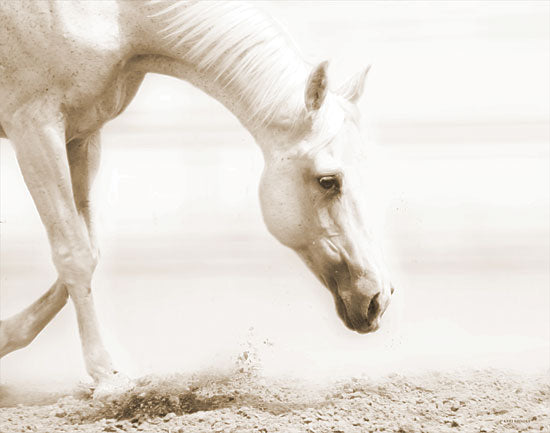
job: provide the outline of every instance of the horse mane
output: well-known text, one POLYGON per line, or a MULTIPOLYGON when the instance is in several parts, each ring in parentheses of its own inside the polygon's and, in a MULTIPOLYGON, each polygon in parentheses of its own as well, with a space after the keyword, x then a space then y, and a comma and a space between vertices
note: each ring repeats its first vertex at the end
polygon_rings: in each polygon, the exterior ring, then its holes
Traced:
POLYGON ((189 1, 172 3, 159 0, 150 0, 157 10, 150 17, 159 21, 160 27, 159 34, 165 39, 168 46, 180 54, 182 59, 196 67, 199 71, 207 74, 235 96, 235 101, 245 105, 249 119, 262 124, 268 123, 281 108, 296 100, 296 90, 302 95, 304 84, 307 77, 306 65, 292 39, 274 20, 252 6, 241 2, 204 2, 189 1))

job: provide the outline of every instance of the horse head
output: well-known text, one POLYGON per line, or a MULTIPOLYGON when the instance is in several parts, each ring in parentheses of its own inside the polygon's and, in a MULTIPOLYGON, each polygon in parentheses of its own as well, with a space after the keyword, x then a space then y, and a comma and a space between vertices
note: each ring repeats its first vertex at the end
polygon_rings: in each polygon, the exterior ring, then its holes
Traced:
POLYGON ((318 65, 310 74, 306 85, 303 108, 291 135, 284 135, 285 142, 264 152, 266 163, 260 186, 260 201, 265 222, 269 230, 280 242, 296 251, 312 271, 333 295, 338 313, 347 327, 360 333, 372 332, 379 328, 381 318, 389 303, 393 291, 380 252, 375 244, 369 224, 368 199, 361 185, 365 172, 366 150, 361 137, 356 103, 362 92, 368 68, 360 72, 338 91, 332 93, 327 87, 327 62, 318 65))

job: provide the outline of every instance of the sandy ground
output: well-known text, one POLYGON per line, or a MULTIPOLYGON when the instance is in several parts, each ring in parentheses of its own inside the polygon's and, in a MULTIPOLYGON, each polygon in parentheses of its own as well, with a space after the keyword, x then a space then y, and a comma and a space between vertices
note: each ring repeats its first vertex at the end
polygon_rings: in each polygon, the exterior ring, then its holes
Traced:
POLYGON ((324 387, 287 380, 268 380, 246 365, 231 372, 196 376, 148 377, 138 380, 134 389, 125 394, 100 400, 92 398, 90 390, 84 386, 65 393, 29 392, 3 387, 0 402, 0 430, 5 433, 26 432, 168 432, 173 433, 202 432, 296 432, 313 433, 392 432, 401 433, 424 432, 548 432, 550 425, 550 386, 548 376, 518 375, 496 370, 473 370, 442 374, 436 373, 408 376, 396 374, 377 379, 353 378, 324 387))

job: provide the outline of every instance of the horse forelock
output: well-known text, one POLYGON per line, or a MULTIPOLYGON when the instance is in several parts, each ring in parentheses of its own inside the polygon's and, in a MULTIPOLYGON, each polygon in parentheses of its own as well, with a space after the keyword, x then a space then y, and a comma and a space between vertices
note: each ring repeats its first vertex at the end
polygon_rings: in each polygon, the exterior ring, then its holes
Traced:
POLYGON ((150 18, 159 24, 158 31, 170 48, 177 51, 183 60, 192 64, 200 71, 221 84, 227 92, 231 92, 234 99, 246 108, 248 118, 260 124, 267 124, 283 108, 295 101, 296 106, 299 102, 295 95, 302 95, 307 75, 307 68, 296 46, 288 34, 271 18, 251 5, 241 2, 166 2, 155 0, 149 0, 154 9, 150 18))

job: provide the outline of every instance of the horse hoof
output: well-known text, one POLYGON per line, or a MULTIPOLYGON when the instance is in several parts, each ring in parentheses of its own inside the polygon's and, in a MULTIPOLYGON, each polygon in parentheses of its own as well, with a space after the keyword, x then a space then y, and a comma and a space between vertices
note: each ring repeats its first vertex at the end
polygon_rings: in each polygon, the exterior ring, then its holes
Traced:
POLYGON ((135 383, 125 375, 119 372, 113 372, 112 374, 102 379, 97 383, 93 392, 93 398, 96 400, 115 400, 135 387, 135 383))

